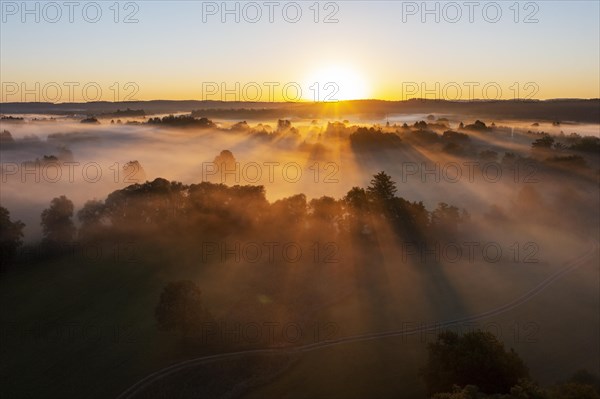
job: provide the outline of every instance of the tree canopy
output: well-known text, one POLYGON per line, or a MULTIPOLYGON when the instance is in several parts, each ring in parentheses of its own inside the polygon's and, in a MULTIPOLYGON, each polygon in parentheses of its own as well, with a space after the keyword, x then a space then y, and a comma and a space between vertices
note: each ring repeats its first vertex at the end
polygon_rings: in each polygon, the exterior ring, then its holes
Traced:
POLYGON ((11 221, 9 211, 5 208, 0 206, 0 268, 2 268, 13 261, 18 249, 23 243, 23 229, 26 225, 19 220, 15 221, 11 221))
POLYGON ((72 219, 74 208, 73 202, 63 195, 52 200, 49 207, 42 212, 41 217, 41 223, 43 230, 44 242, 51 245, 71 242, 75 238, 76 229, 72 219))
POLYGON ((498 393, 503 394, 509 393, 512 387, 518 384, 519 379, 528 378, 529 373, 525 364, 514 350, 506 350, 493 334, 480 331, 469 332, 460 336, 454 332, 448 331, 439 334, 436 342, 428 344, 428 360, 423 372, 429 395, 452 391, 454 384, 463 387, 470 385, 476 385, 483 393, 494 394, 498 393))

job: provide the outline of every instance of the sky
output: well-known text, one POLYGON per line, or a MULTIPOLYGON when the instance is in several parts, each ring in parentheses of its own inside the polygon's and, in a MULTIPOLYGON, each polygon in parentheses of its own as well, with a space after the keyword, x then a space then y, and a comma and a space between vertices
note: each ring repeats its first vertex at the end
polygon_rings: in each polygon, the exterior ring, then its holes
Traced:
POLYGON ((289 101, 329 101, 362 98, 397 100, 412 98, 476 99, 547 98, 600 98, 600 9, 598 1, 473 1, 440 2, 374 1, 281 1, 234 2, 174 1, 20 2, 1 0, 0 79, 2 83, 1 102, 40 101, 59 102, 103 100, 112 101, 166 99, 172 100, 289 101))

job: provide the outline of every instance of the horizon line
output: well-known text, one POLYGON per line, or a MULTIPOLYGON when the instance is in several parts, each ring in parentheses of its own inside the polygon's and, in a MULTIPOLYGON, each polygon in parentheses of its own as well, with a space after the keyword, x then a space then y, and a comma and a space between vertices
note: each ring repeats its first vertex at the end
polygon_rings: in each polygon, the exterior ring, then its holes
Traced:
POLYGON ((83 101, 61 102, 54 103, 52 102, 30 101, 18 101, 4 102, 0 101, 0 105, 7 104, 36 104, 57 105, 80 104, 98 104, 102 103, 109 104, 122 104, 133 103, 156 102, 192 102, 234 104, 298 104, 336 104, 343 103, 372 101, 394 103, 398 103, 414 101, 421 101, 459 103, 483 103, 506 102, 536 102, 559 101, 600 101, 598 97, 587 98, 575 97, 556 97, 558 98, 535 99, 518 98, 510 99, 472 99, 468 100, 452 99, 415 98, 400 100, 390 100, 373 98, 367 99, 353 99, 333 101, 241 101, 219 100, 178 99, 162 99, 140 100, 114 101, 105 100, 93 101, 83 101))

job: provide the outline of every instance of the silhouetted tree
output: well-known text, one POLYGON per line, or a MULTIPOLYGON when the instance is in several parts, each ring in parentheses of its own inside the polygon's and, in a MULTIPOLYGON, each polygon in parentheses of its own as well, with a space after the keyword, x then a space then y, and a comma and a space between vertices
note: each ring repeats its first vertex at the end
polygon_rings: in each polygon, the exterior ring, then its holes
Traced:
POLYGON ((529 377, 528 369, 522 360, 514 350, 507 351, 502 343, 497 340, 493 334, 480 331, 469 332, 461 336, 454 332, 448 331, 439 334, 436 342, 428 344, 428 362, 422 371, 429 395, 446 392, 451 392, 454 386, 464 387, 468 385, 476 385, 483 393, 509 393, 512 387, 518 384, 519 380, 529 377))
POLYGON ((325 196, 317 199, 312 199, 309 204, 310 211, 311 211, 309 220, 310 222, 310 226, 313 230, 313 234, 320 235, 326 235, 330 237, 335 234, 337 229, 342 221, 343 217, 343 201, 339 201, 331 197, 325 196))
POLYGON ((397 197, 393 199, 391 206, 392 208, 392 212, 389 217, 394 224, 396 232, 401 235, 406 240, 419 242, 423 240, 429 221, 429 213, 422 202, 411 202, 397 197))
POLYGON ((347 213, 345 216, 343 223, 344 229, 349 232, 356 233, 362 233, 366 225, 368 225, 368 219, 369 205, 367 193, 365 189, 358 187, 353 187, 346 195, 343 199, 343 202, 347 213))
POLYGON ((478 386, 473 385, 468 385, 464 387, 455 386, 453 392, 435 394, 431 399, 555 399, 550 397, 548 393, 532 381, 524 379, 519 382, 518 385, 512 387, 510 393, 505 395, 495 394, 488 395, 480 391, 478 386))
POLYGON ((396 185, 389 175, 382 171, 375 175, 374 175, 367 190, 368 195, 375 201, 389 201, 393 199, 397 191, 396 185))
POLYGON ((466 142, 470 141, 470 138, 468 134, 452 131, 453 130, 448 130, 443 133, 442 138, 445 140, 457 142, 466 142))
POLYGON ((86 118, 81 120, 80 123, 89 124, 100 124, 100 123, 97 118, 93 117, 94 116, 90 116, 86 118))
POLYGON ((453 392, 435 394, 431 399, 600 399, 600 394, 590 384, 573 382, 568 382, 544 389, 529 379, 521 379, 519 383, 511 388, 509 394, 486 394, 480 391, 478 386, 472 385, 461 387, 455 384, 453 392))
POLYGON ((575 138, 571 140, 574 143, 569 147, 573 150, 585 152, 596 153, 596 154, 600 152, 600 137, 588 136, 583 137, 579 136, 579 138, 575 138))
POLYGON ((540 138, 535 140, 532 144, 532 149, 551 149, 554 143, 554 138, 549 135, 545 134, 540 138))
POLYGON ((277 126, 277 130, 279 131, 283 131, 291 128, 292 126, 291 121, 287 120, 278 120, 277 126))
POLYGON ((242 122, 238 122, 232 125, 230 129, 232 131, 241 132, 245 132, 251 130, 251 128, 246 121, 240 121, 242 122))
POLYGON ((213 162, 214 168, 215 166, 214 174, 210 174, 208 177, 213 178, 218 182, 223 183, 227 183, 228 178, 231 181, 236 182, 239 171, 239 166, 233 154, 230 150, 222 150, 219 155, 214 158, 213 162))
POLYGON ((413 126, 415 128, 421 130, 427 129, 428 125, 427 122, 423 121, 417 121, 419 122, 415 122, 413 126))
POLYGON ((311 211, 311 218, 330 223, 335 223, 338 218, 341 217, 342 210, 341 205, 336 199, 326 196, 316 199, 312 199, 309 204, 311 211))
POLYGON ((447 238, 454 237, 458 231, 458 226, 462 219, 461 218, 460 210, 456 207, 443 202, 438 204, 438 206, 431 214, 431 227, 435 233, 447 238))
POLYGON ((600 376, 595 375, 584 369, 580 369, 575 372, 570 378, 568 382, 573 383, 588 385, 592 386, 600 394, 600 376))
POLYGON ((477 120, 472 124, 471 124, 461 127, 465 129, 472 130, 485 131, 489 129, 484 122, 480 121, 481 120, 477 120))
POLYGON ((101 229, 102 225, 101 223, 104 215, 105 207, 104 202, 97 200, 91 200, 86 202, 81 210, 76 214, 81 224, 79 231, 79 237, 85 239, 90 238, 101 229))
POLYGON ((74 238, 76 230, 72 220, 74 209, 73 202, 63 195, 52 200, 49 207, 42 212, 41 217, 41 224, 43 229, 44 243, 54 245, 71 242, 74 238))
POLYGON ((568 383, 560 384, 550 389, 549 399, 600 399, 600 394, 590 385, 570 382, 568 383))
POLYGON ((376 129, 373 127, 368 128, 364 127, 359 127, 356 131, 349 136, 351 145, 354 150, 362 151, 397 148, 402 145, 402 140, 396 133, 384 133, 380 128, 376 129))
POLYGON ((306 196, 303 194, 298 194, 293 196, 281 199, 274 202, 271 207, 272 213, 276 220, 282 221, 290 227, 299 225, 304 222, 307 215, 307 205, 306 196))
POLYGON ((177 115, 179 116, 169 115, 162 118, 157 117, 153 118, 149 118, 147 122, 149 124, 158 124, 170 126, 187 127, 210 128, 217 127, 214 123, 206 117, 196 118, 192 115, 177 115))
POLYGON ((8 130, 3 130, 0 134, 0 144, 10 143, 14 143, 14 140, 11 134, 8 130))
POLYGON ((165 227, 178 218, 183 217, 184 193, 188 187, 178 182, 170 182, 166 179, 158 178, 150 182, 146 182, 142 184, 134 184, 109 194, 105 202, 106 207, 105 212, 112 226, 135 232, 139 234, 152 234, 159 230, 165 233, 165 227))
POLYGON ((23 237, 23 229, 26 225, 19 220, 13 222, 10 219, 10 212, 5 208, 0 206, 0 269, 2 269, 11 263, 15 257, 18 249, 23 243, 22 239, 23 237))
POLYGON ((127 184, 138 183, 142 183, 146 181, 146 173, 144 169, 138 161, 134 160, 135 161, 130 161, 126 163, 123 167, 123 182, 127 184))
POLYGON ((349 191, 344 198, 344 200, 348 207, 358 210, 366 211, 368 208, 368 203, 367 192, 362 188, 358 187, 354 187, 349 191))
POLYGON ((584 169, 588 167, 586 160, 582 156, 576 155, 567 155, 565 156, 555 156, 547 158, 546 162, 551 164, 555 166, 570 168, 579 169, 584 169))
POLYGON ((484 150, 479 153, 479 158, 483 160, 484 161, 491 161, 495 162, 497 160, 498 154, 496 151, 490 150, 484 150))

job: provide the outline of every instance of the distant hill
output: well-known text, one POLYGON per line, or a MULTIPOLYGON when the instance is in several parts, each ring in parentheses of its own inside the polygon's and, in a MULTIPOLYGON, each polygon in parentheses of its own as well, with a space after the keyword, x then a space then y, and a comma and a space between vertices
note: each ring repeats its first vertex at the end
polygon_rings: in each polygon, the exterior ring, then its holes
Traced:
POLYGON ((147 115, 183 112, 193 112, 194 116, 200 116, 216 118, 247 119, 259 119, 279 117, 318 118, 330 117, 338 118, 345 115, 355 115, 365 117, 381 117, 393 115, 421 113, 427 114, 434 113, 471 115, 489 119, 518 119, 548 121, 565 121, 587 123, 600 123, 600 99, 513 100, 487 101, 455 101, 415 99, 404 101, 360 100, 329 103, 243 102, 206 101, 187 100, 179 101, 155 100, 151 101, 117 102, 64 103, 57 104, 49 103, 0 103, 0 114, 19 114, 23 113, 68 115, 73 114, 98 115, 116 113, 121 109, 130 109, 142 111, 147 115))

